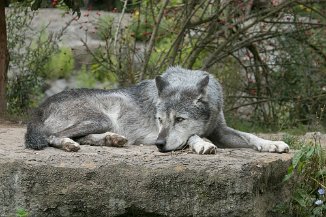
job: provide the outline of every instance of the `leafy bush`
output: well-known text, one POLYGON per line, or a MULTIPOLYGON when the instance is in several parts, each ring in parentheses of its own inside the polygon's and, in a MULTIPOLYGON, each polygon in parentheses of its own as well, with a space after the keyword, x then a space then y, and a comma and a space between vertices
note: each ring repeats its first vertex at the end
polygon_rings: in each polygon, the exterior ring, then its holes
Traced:
POLYGON ((77 80, 77 86, 80 88, 93 88, 95 85, 97 80, 95 78, 90 72, 88 72, 85 65, 83 65, 81 69, 78 73, 76 78, 77 80))
POLYGON ((36 104, 37 100, 41 95, 41 89, 42 83, 35 72, 41 69, 45 60, 47 59, 47 54, 40 56, 39 53, 50 51, 53 47, 50 46, 45 49, 44 41, 40 35, 34 40, 35 44, 39 44, 36 47, 32 45, 33 40, 29 34, 29 26, 36 12, 30 12, 27 8, 23 7, 18 4, 12 4, 7 14, 6 12, 6 17, 8 33, 8 47, 10 55, 7 90, 8 106, 9 113, 21 115, 26 112, 26 110, 36 104))
POLYGON ((97 24, 97 35, 101 38, 99 39, 105 40, 107 39, 114 34, 114 29, 112 28, 113 26, 114 17, 109 15, 101 15, 98 20, 96 26, 97 24))
MULTIPOLYGON (((120 85, 125 86, 147 78, 151 78, 162 72, 171 65, 180 65, 187 68, 207 70, 216 75, 222 82, 225 88, 226 110, 234 115, 240 110, 250 110, 251 114, 247 117, 255 126, 269 127, 274 130, 278 130, 305 125, 316 125, 316 113, 320 113, 326 104, 325 47, 326 49, 325 32, 322 28, 326 20, 324 16, 320 16, 324 11, 324 3, 273 2, 267 1, 261 11, 256 9, 260 5, 252 5, 248 2, 233 1, 226 5, 218 1, 169 1, 140 1, 134 11, 130 25, 115 25, 111 22, 100 22, 108 27, 101 27, 99 31, 101 35, 106 31, 105 44, 94 56, 95 67, 99 73, 115 75, 120 85)), ((317 117, 325 119, 325 113, 317 117)))
POLYGON ((31 30, 30 26, 36 12, 32 12, 23 4, 16 3, 11 5, 6 16, 8 35, 8 47, 10 55, 10 60, 8 72, 7 94, 8 104, 8 113, 20 116, 24 116, 29 109, 38 105, 43 96, 43 91, 42 91, 46 78, 63 77, 67 75, 68 70, 70 70, 73 64, 73 60, 65 60, 66 56, 71 56, 68 50, 63 50, 58 54, 54 54, 59 51, 57 43, 60 39, 64 30, 56 33, 47 33, 46 28, 45 27, 35 34, 31 30), (65 51, 69 55, 64 55, 65 51), (60 67, 58 69, 56 63, 60 67), (46 73, 50 71, 50 75, 46 73))
POLYGON ((45 79, 50 79, 52 80, 62 78, 69 78, 74 68, 74 60, 72 52, 70 48, 61 47, 57 53, 52 54, 47 63, 45 66, 44 70, 39 74, 45 79))
POLYGON ((326 215, 326 197, 325 193, 326 187, 326 151, 322 147, 320 141, 320 135, 317 133, 314 134, 314 142, 307 143, 303 142, 292 136, 286 136, 283 140, 293 147, 300 147, 300 150, 296 152, 292 160, 292 163, 288 170, 288 173, 284 179, 284 181, 291 181, 293 184, 293 193, 291 201, 287 204, 280 205, 278 212, 283 213, 283 216, 311 217, 322 217, 326 215))
MULTIPOLYGON (((137 9, 132 16, 132 20, 129 26, 132 37, 134 37, 136 41, 140 41, 144 42, 149 40, 153 31, 153 27, 155 26, 155 17, 151 16, 147 13, 140 13, 137 9)), ((173 25, 173 19, 171 19, 171 17, 166 16, 162 21, 159 28, 158 33, 157 41, 160 42, 161 39, 168 37, 168 35, 171 35, 170 29, 173 25)), ((159 13, 159 8, 155 8, 155 14, 159 13)), ((171 42, 168 44, 171 45, 171 42)))
MULTIPOLYGON (((109 16, 100 16, 97 25, 97 33, 104 41, 103 45, 94 52, 83 42, 95 61, 87 68, 91 71, 89 75, 101 82, 118 82, 120 86, 126 86, 148 78, 152 78, 172 65, 178 65, 191 69, 200 69, 209 71, 220 79, 225 89, 225 109, 233 116, 244 110, 251 112, 246 118, 250 125, 266 127, 278 130, 304 125, 313 126, 317 121, 321 125, 326 123, 318 120, 325 120, 326 92, 325 93, 326 45, 324 26, 325 22, 325 3, 289 1, 265 1, 261 4, 256 1, 230 1, 227 5, 221 1, 184 1, 180 0, 166 1, 130 1, 124 11, 133 10, 132 14, 117 14, 117 23, 109 16), (128 23, 129 19, 122 19, 132 15, 132 21, 128 23)), ((9 33, 11 42, 11 67, 11 81, 16 84, 9 84, 9 102, 11 108, 22 111, 35 104, 29 103, 37 100, 44 78, 55 78, 67 77, 73 64, 69 51, 61 51, 57 53, 56 36, 43 34, 33 45, 27 45, 26 34, 9 33), (12 47, 17 46, 28 48, 23 52, 17 52, 12 47), (20 87, 25 80, 27 87, 20 87), (16 90, 26 91, 17 95, 16 90)), ((16 16, 14 21, 9 23, 10 29, 20 33, 28 32, 28 24, 32 18, 27 16, 16 16)), ((88 75, 82 72, 79 79, 84 80, 88 75)), ((243 118, 242 114, 233 119, 243 118)))

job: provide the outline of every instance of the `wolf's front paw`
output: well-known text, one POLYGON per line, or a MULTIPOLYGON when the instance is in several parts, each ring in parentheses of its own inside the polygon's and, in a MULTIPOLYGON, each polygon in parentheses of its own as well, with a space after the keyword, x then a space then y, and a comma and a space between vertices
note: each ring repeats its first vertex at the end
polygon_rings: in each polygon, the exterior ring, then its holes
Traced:
POLYGON ((192 149, 198 154, 216 154, 217 152, 217 147, 213 144, 209 142, 203 141, 199 142, 198 142, 194 145, 193 145, 192 149))
POLYGON ((74 141, 68 138, 64 138, 62 141, 62 149, 68 152, 76 152, 80 149, 80 145, 74 141))
POLYGON ((107 135, 105 137, 105 146, 121 147, 125 145, 128 141, 127 138, 118 134, 112 133, 107 133, 107 135))
POLYGON ((256 146, 257 150, 263 152, 269 152, 284 153, 288 153, 290 149, 288 145, 285 142, 281 141, 270 141, 269 143, 256 146))

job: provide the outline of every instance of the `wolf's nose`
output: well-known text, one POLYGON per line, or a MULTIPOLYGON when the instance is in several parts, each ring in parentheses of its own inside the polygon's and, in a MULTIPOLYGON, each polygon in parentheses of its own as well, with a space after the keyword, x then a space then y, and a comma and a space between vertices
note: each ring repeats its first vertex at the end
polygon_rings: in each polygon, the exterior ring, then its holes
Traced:
POLYGON ((155 143, 155 145, 156 145, 158 149, 162 149, 166 144, 166 140, 164 139, 157 139, 155 143))

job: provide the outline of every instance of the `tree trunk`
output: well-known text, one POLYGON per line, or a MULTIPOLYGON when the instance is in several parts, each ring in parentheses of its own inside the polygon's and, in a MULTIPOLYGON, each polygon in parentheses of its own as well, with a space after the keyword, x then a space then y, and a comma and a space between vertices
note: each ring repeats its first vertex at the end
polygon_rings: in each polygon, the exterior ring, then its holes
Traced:
POLYGON ((1 0, 0 1, 0 118, 5 116, 6 110, 6 90, 7 72, 9 61, 9 55, 7 47, 7 35, 6 31, 5 10, 5 1, 1 0))

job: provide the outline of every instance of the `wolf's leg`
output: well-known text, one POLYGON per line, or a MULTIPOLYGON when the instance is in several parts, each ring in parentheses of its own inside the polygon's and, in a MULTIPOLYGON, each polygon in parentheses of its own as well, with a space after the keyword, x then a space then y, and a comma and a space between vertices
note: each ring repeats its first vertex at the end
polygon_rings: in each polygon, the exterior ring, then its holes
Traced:
POLYGON ((208 140, 203 139, 196 135, 194 135, 189 138, 188 143, 189 147, 198 154, 216 154, 217 150, 217 147, 212 143, 208 140))
POLYGON ((80 145, 76 142, 71 139, 73 138, 87 136, 87 135, 95 133, 103 133, 110 129, 111 125, 110 126, 111 121, 100 116, 97 116, 97 118, 93 116, 91 121, 85 120, 87 121, 81 121, 65 129, 50 136, 49 136, 47 140, 50 146, 68 151, 77 151, 80 149, 80 145))
POLYGON ((69 138, 65 138, 53 136, 50 136, 47 140, 50 146, 64 150, 70 152, 75 152, 79 150, 80 149, 80 145, 71 139, 69 138))
POLYGON ((104 133, 111 130, 112 126, 111 121, 108 119, 104 119, 104 118, 100 116, 96 118, 93 117, 92 120, 89 120, 81 121, 59 132, 55 133, 55 136, 60 137, 66 137, 70 138, 79 137, 85 136, 91 134, 97 134, 104 133))
POLYGON ((115 133, 109 132, 105 132, 107 133, 97 134, 91 134, 76 140, 82 145, 102 146, 107 146, 120 147, 124 146, 128 141, 125 137, 115 133))
POLYGON ((277 153, 289 152, 289 146, 282 141, 272 141, 263 139, 256 136, 252 134, 238 131, 227 126, 224 117, 223 110, 219 114, 216 126, 212 133, 208 137, 213 143, 219 147, 226 148, 252 148, 264 152, 279 152, 277 153))
POLYGON ((277 153, 289 152, 289 146, 282 141, 272 141, 263 139, 256 136, 252 134, 238 131, 226 126, 218 126, 214 131, 208 138, 212 140, 215 145, 227 148, 253 148, 259 151, 264 152, 279 152, 277 153))

